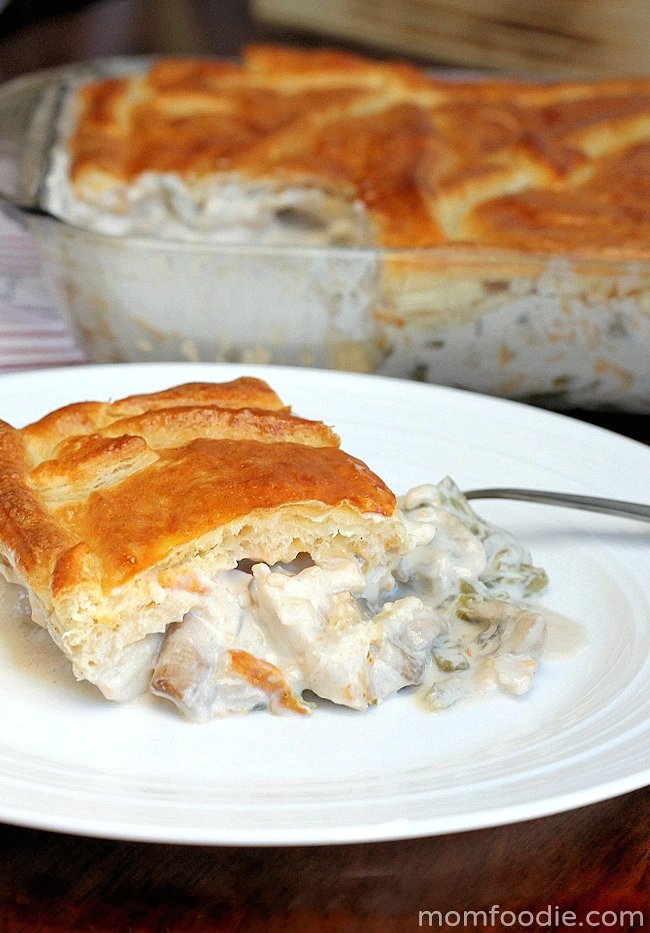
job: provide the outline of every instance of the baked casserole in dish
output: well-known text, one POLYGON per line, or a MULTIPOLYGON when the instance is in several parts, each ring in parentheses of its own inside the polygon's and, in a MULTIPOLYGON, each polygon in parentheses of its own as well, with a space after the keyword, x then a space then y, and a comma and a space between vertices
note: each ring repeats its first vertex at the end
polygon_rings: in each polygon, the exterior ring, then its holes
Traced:
POLYGON ((89 357, 97 361, 181 359, 285 363, 370 371, 416 378, 562 407, 580 405, 647 412, 650 399, 650 79, 554 82, 436 75, 400 62, 366 60, 348 53, 255 46, 238 63, 203 59, 108 60, 28 77, 6 85, 0 97, 4 129, 2 185, 6 203, 36 233, 52 288, 89 357))

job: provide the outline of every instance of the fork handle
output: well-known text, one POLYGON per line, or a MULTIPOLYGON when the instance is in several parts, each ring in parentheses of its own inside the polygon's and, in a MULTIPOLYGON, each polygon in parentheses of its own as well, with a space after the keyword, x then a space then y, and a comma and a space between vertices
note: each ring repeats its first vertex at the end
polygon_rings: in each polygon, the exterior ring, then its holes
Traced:
POLYGON ((630 518, 650 523, 650 505, 636 503, 612 499, 589 496, 512 488, 488 488, 465 491, 464 494, 467 499, 493 498, 518 500, 570 507, 583 510, 630 518))

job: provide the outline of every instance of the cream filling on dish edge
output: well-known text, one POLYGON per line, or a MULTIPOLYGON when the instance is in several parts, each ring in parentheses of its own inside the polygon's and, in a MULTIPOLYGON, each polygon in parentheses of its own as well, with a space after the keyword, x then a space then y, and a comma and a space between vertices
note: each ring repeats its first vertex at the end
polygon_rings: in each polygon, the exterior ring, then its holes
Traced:
POLYGON ((43 189, 43 206, 52 214, 76 226, 113 236, 137 235, 191 242, 242 245, 367 246, 372 244, 371 224, 367 209, 361 201, 347 198, 312 185, 288 186, 274 184, 272 180, 248 181, 234 174, 225 173, 188 181, 172 173, 148 171, 129 182, 109 181, 99 174, 85 183, 82 192, 77 192, 70 180, 70 158, 65 144, 54 148, 43 189))

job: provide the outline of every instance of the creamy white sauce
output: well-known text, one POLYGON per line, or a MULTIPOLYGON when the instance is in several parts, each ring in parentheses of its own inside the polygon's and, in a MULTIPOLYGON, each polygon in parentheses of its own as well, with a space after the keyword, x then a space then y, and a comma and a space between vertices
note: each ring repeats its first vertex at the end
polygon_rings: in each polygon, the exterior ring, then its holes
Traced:
POLYGON ((567 660, 572 658, 588 647, 589 643, 588 633, 584 625, 565 615, 548 609, 544 607, 541 611, 547 628, 547 640, 543 655, 543 661, 560 661, 567 660))
POLYGON ((445 626, 438 615, 415 596, 388 600, 385 596, 394 589, 394 580, 386 567, 381 580, 373 573, 368 587, 359 560, 338 558, 321 564, 269 567, 258 562, 247 574, 238 569, 219 573, 211 590, 167 637, 154 672, 152 690, 172 700, 185 715, 199 722, 264 706, 278 713, 290 709, 308 712, 300 698, 306 690, 323 699, 361 710, 384 699, 404 686, 420 683, 430 658, 431 647, 445 626), (236 663, 243 655, 245 671, 236 663))
POLYGON ((30 604, 25 589, 20 585, 8 582, 0 572, 0 610, 1 616, 0 643, 3 655, 12 667, 23 672, 31 678, 52 682, 64 682, 72 679, 70 662, 57 647, 46 630, 33 623, 30 604))

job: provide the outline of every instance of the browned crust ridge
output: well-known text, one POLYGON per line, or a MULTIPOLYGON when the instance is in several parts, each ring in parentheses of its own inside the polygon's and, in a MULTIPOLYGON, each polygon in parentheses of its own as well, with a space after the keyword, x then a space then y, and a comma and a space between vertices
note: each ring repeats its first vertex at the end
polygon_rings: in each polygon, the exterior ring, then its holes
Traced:
POLYGON ((273 390, 261 380, 245 377, 221 384, 194 383, 151 394, 132 396, 112 402, 81 402, 59 409, 20 430, 0 421, 0 556, 47 608, 72 592, 113 591, 167 558, 177 548, 184 549, 224 526, 297 506, 319 516, 321 511, 339 508, 374 519, 392 515, 396 505, 392 492, 364 463, 340 450, 338 437, 327 424, 294 416, 273 390))

